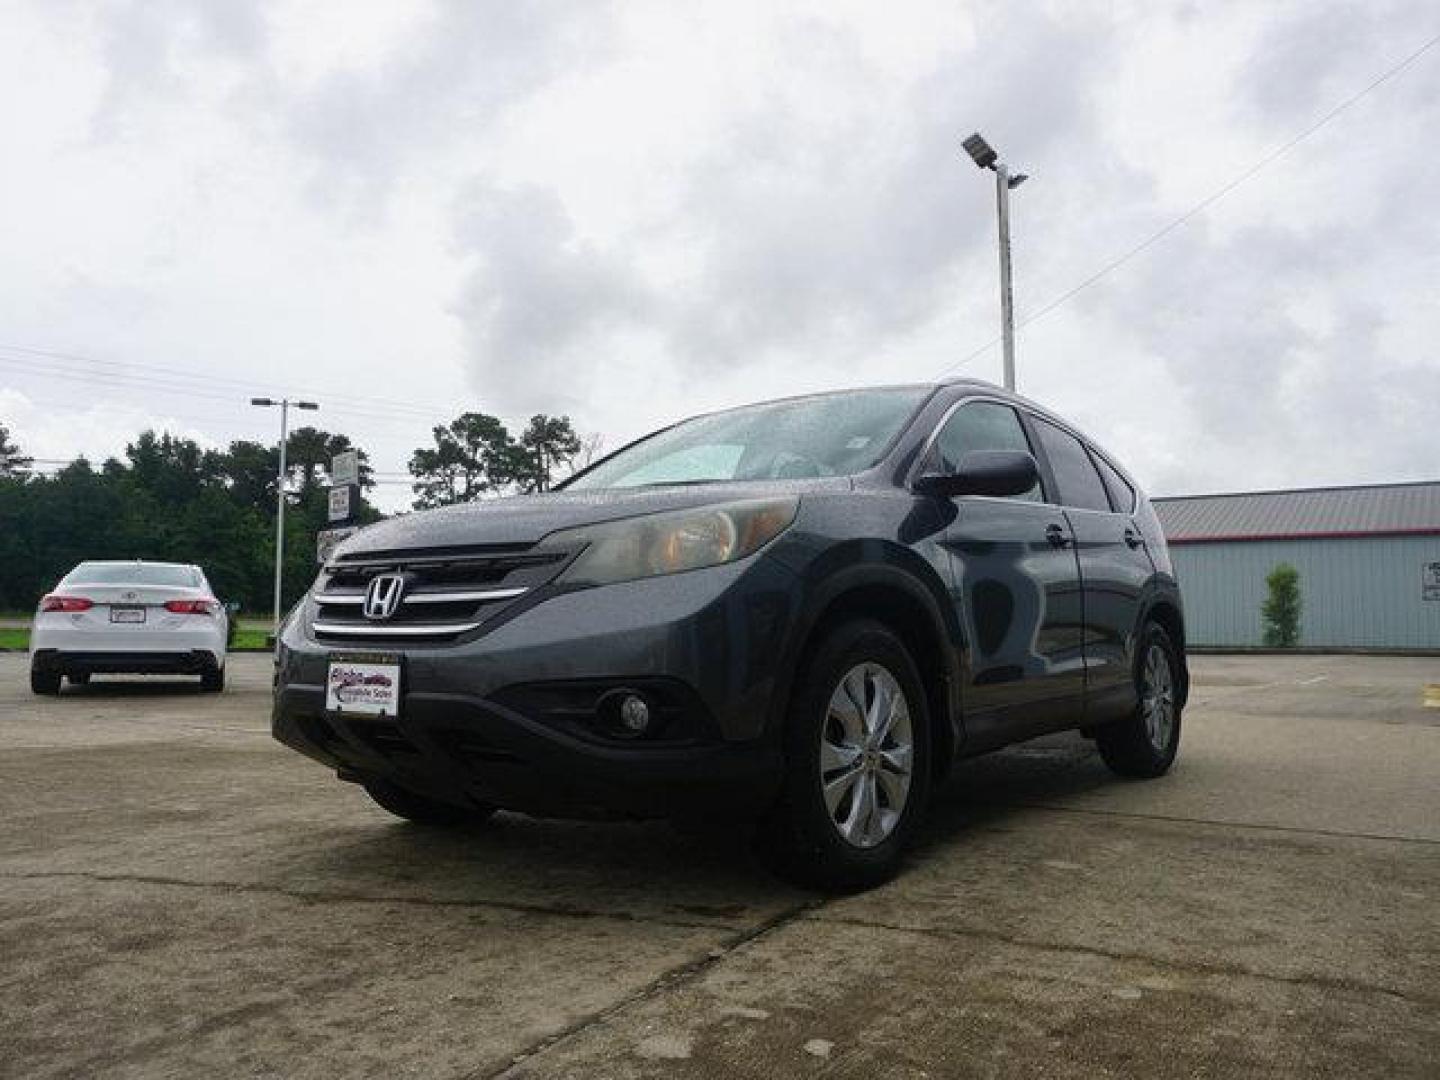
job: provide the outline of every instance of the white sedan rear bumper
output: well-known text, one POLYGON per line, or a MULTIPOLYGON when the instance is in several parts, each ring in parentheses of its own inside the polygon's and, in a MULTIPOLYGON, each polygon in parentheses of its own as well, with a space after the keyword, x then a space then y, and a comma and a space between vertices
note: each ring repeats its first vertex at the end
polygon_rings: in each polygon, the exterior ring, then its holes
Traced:
POLYGON ((225 619, 208 616, 171 616, 162 612, 141 625, 101 622, 84 614, 49 612, 37 616, 31 630, 30 649, 32 661, 44 667, 74 670, 119 672, 130 671, 197 671, 223 668, 225 660, 226 630, 225 619))

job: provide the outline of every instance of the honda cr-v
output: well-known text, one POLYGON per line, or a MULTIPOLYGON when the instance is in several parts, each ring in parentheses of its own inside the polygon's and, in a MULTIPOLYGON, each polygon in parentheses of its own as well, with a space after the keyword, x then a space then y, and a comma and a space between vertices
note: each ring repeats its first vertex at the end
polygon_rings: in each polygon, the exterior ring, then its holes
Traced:
POLYGON ((280 635, 274 735, 361 786, 385 809, 422 824, 466 824, 505 808, 539 815, 665 817, 750 829, 773 867, 804 881, 831 887, 864 887, 892 872, 920 823, 929 794, 954 761, 1060 729, 1082 730, 1118 774, 1160 776, 1175 759, 1188 683, 1181 602, 1164 538, 1144 494, 1109 454, 1045 408, 981 382, 821 393, 691 418, 624 447, 547 494, 487 500, 394 518, 361 531, 333 553, 280 635))

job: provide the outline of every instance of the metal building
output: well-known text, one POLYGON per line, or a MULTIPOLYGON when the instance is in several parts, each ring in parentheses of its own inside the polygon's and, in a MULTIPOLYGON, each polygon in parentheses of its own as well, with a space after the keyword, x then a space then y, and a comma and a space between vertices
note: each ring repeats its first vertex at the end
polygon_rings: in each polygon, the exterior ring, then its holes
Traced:
POLYGON ((1278 564, 1289 563, 1298 569, 1303 604, 1301 646, 1413 649, 1440 649, 1440 481, 1153 499, 1167 536, 1185 600, 1188 639, 1193 645, 1254 646, 1262 645, 1261 606, 1266 596, 1266 575, 1278 564))

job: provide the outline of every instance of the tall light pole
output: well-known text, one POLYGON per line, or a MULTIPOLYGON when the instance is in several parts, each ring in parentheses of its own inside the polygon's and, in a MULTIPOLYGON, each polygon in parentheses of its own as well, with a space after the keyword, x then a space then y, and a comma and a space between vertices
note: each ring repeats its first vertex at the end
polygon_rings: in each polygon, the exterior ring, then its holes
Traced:
POLYGON ((996 179, 1003 351, 1005 388, 1014 391, 1015 385, 1013 300, 1011 278, 1011 252, 1009 228, 1009 192, 1024 182, 1029 177, 1022 173, 1012 175, 1007 165, 999 162, 997 153, 977 131, 962 142, 963 147, 978 167, 995 171, 996 179))
POLYGON ((251 398, 252 406, 280 407, 281 421, 277 478, 277 512, 273 607, 273 637, 277 647, 282 613, 282 591, 284 536, 284 519, 287 473, 288 411, 291 406, 301 410, 314 411, 319 409, 318 403, 306 401, 293 401, 289 399, 251 398))

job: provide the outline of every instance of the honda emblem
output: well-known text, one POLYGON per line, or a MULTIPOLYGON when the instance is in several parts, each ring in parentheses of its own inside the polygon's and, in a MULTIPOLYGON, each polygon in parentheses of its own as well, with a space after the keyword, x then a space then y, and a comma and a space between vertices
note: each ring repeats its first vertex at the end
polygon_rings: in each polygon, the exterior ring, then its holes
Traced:
POLYGON ((372 620, 382 620, 390 618, 401 604, 406 583, 404 575, 397 573, 385 573, 376 576, 368 584, 364 598, 363 613, 366 618, 372 620))

